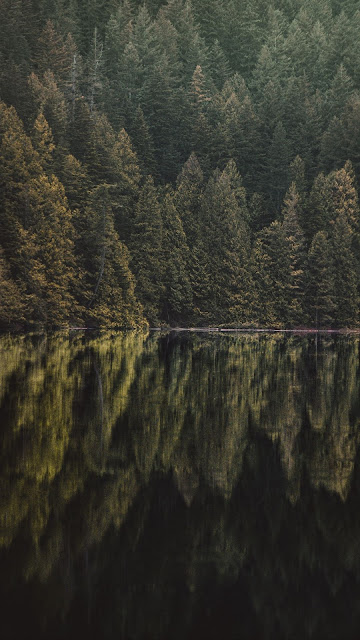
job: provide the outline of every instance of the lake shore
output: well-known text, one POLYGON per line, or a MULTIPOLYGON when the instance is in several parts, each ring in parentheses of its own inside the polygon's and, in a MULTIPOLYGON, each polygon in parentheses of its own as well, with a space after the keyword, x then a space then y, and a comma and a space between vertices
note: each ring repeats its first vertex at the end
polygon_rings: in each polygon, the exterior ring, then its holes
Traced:
POLYGON ((216 333, 279 333, 302 334, 360 334, 360 328, 317 329, 315 328, 282 328, 234 328, 212 327, 149 327, 149 331, 156 332, 175 332, 216 333))

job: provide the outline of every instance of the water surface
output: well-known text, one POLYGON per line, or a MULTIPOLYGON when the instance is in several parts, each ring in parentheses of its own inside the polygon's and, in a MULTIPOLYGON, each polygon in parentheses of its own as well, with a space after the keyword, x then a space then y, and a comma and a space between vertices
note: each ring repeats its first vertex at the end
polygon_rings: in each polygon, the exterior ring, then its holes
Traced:
POLYGON ((344 336, 248 335, 100 333, 76 333, 68 335, 4 337, 0 339, 0 632, 1 638, 155 640, 241 638, 246 639, 358 639, 360 635, 360 473, 359 338, 344 336))

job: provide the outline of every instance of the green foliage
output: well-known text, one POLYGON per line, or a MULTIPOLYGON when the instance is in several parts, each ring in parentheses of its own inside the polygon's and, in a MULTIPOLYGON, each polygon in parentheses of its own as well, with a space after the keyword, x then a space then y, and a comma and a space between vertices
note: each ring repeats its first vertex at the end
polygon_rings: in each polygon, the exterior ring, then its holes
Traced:
POLYGON ((163 226, 161 212, 161 208, 152 178, 147 178, 139 193, 139 197, 135 209, 135 214, 131 226, 130 243, 131 261, 130 265, 136 279, 136 292, 144 308, 145 315, 152 325, 159 323, 160 307, 164 287, 163 282, 164 266, 162 256, 163 226))
POLYGON ((327 235, 325 231, 319 231, 315 235, 310 246, 308 256, 307 278, 306 291, 306 305, 307 311, 311 325, 317 327, 326 327, 332 324, 334 319, 335 303, 334 276, 334 267, 330 244, 327 235))
POLYGON ((164 263, 167 267, 164 272, 163 279, 164 288, 163 295, 163 302, 162 317, 165 322, 173 324, 178 323, 183 319, 188 319, 191 313, 192 307, 192 292, 188 270, 189 262, 189 249, 179 213, 176 208, 174 201, 174 195, 170 192, 166 192, 162 199, 162 228, 163 232, 162 251, 162 258, 164 263))
MULTIPOLYGON (((64 323, 90 319, 87 309, 96 285, 104 243, 109 259, 98 316, 92 302, 92 322, 114 324, 133 312, 115 313, 115 305, 128 305, 117 298, 110 304, 117 263, 125 282, 133 277, 127 270, 133 264, 135 285, 149 321, 240 324, 258 322, 290 326, 306 323, 310 317, 304 301, 304 281, 310 286, 304 255, 320 231, 329 239, 330 263, 349 245, 351 265, 339 264, 339 274, 349 282, 347 313, 340 315, 342 285, 335 286, 328 322, 357 324, 360 269, 360 233, 357 189, 360 175, 360 76, 357 61, 360 38, 360 13, 353 2, 301 0, 276 0, 271 6, 263 0, 192 2, 175 0, 142 3, 136 0, 36 0, 3 0, 0 9, 0 46, 1 146, 0 244, 7 265, 4 274, 23 292, 25 311, 18 314, 29 322, 64 323), (106 234, 102 233, 100 194, 106 194, 106 234), (350 229, 342 245, 336 229, 342 219, 350 229)), ((129 302, 138 323, 137 302, 129 302)))

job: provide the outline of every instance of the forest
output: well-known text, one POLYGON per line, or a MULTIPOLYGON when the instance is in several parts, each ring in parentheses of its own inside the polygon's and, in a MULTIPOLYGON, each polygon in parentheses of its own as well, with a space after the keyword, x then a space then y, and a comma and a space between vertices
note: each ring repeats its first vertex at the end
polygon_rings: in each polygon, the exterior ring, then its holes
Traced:
POLYGON ((81 326, 93 327, 206 326, 300 328, 358 327, 360 290, 360 214, 358 196, 360 169, 360 2, 353 0, 127 0, 0 0, 0 329, 81 326))

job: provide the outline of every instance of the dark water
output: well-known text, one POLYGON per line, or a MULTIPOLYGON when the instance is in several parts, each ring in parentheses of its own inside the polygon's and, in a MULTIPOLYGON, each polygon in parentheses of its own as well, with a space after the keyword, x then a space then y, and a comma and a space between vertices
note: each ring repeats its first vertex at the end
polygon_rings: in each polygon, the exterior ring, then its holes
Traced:
POLYGON ((3 337, 0 342, 0 638, 156 640, 189 639, 360 639, 360 473, 359 338, 342 336, 206 335, 78 334, 47 337, 3 337))

